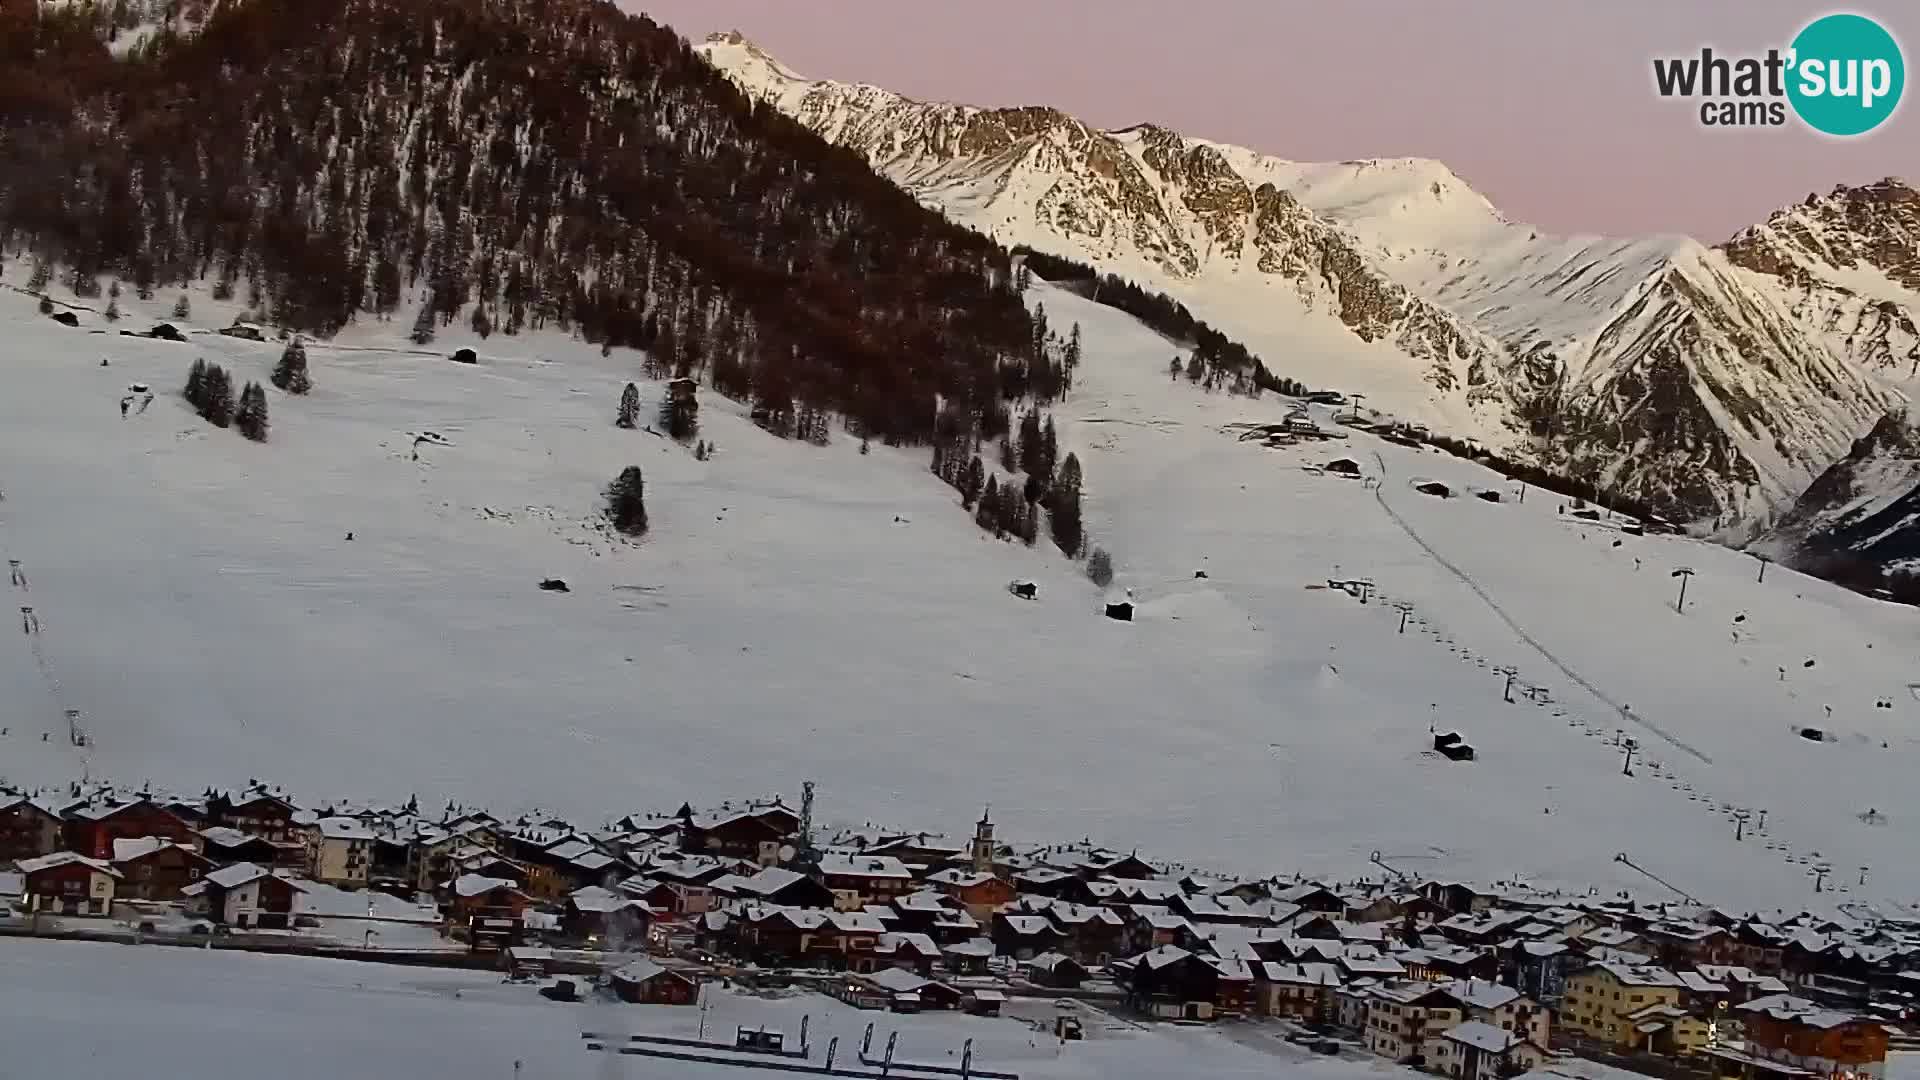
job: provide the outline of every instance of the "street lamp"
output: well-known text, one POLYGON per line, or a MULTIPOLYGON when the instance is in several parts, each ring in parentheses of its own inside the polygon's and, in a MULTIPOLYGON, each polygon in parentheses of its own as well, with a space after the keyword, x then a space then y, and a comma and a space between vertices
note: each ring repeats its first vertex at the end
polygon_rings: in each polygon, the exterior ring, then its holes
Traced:
POLYGON ((1673 570, 1670 576, 1680 579, 1679 595, 1675 607, 1677 613, 1684 614, 1684 604, 1688 580, 1696 572, 1688 567, 1680 567, 1673 570))

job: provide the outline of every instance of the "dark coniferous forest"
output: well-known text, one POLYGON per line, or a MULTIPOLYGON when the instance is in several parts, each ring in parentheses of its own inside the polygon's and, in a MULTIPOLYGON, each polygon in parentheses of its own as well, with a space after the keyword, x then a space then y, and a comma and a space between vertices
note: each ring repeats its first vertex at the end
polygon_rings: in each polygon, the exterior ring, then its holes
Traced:
POLYGON ((740 95, 669 30, 590 0, 134 0, 55 8, 0 1, 0 248, 27 249, 62 268, 51 288, 89 289, 98 278, 126 280, 143 294, 201 281, 285 328, 321 335, 428 305, 427 331, 462 317, 483 334, 557 328, 610 348, 643 347, 671 373, 696 377, 776 419, 832 413, 857 434, 895 443, 932 443, 938 405, 994 424, 1016 398, 1045 403, 1066 390, 1063 359, 1017 295, 1006 251, 922 208, 856 158, 740 95), (115 26, 147 19, 170 26, 118 59, 105 46, 115 26))

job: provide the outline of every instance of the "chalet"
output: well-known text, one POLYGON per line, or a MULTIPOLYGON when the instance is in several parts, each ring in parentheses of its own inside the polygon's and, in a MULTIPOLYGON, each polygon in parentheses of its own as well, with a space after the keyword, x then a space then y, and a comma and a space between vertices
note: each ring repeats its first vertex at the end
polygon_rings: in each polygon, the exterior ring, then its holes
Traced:
POLYGON ((115 803, 106 801, 86 802, 70 807, 64 813, 66 838, 68 849, 98 860, 111 859, 113 840, 156 836, 179 843, 192 843, 194 839, 193 827, 180 816, 145 798, 139 798, 129 802, 115 803))
POLYGON ((311 877, 325 883, 350 886, 363 886, 369 881, 374 833, 368 826, 355 818, 340 816, 318 818, 308 830, 307 841, 308 870, 311 877))
POLYGON ((1751 1000, 1735 1010, 1744 1022, 1749 1052, 1762 1058, 1809 1071, 1818 1076, 1841 1080, 1885 1077, 1889 1034, 1885 1025, 1874 1018, 1844 1010, 1829 1009, 1807 999, 1784 994, 1776 994, 1751 1000))
POLYGON ((1035 956, 1019 965, 1027 980, 1037 986, 1060 989, 1077 989, 1090 975, 1086 966, 1069 956, 1056 952, 1046 952, 1035 956))
POLYGON ((252 862, 264 865, 274 865, 280 848, 266 840, 226 826, 212 826, 198 831, 200 851, 216 865, 229 865, 240 862, 252 862))
POLYGON ((1694 972, 1678 972, 1684 980, 1694 974, 1708 981, 1724 995, 1713 999, 1710 1004, 1716 1009, 1738 1006, 1760 997, 1788 993, 1789 986, 1776 977, 1762 974, 1742 966, 1702 965, 1694 972))
POLYGON ((944 945, 941 950, 943 962, 948 971, 960 975, 977 975, 986 973, 989 961, 996 955, 994 944, 986 938, 976 938, 944 945))
POLYGON ((644 902, 656 912, 677 916, 695 916, 711 910, 715 902, 714 893, 706 886, 674 881, 664 881, 637 876, 625 880, 617 886, 618 890, 644 902))
POLYGON ((892 1012, 918 1012, 925 1009, 956 1010, 963 1004, 963 992, 949 985, 897 968, 889 968, 854 976, 847 981, 847 986, 854 991, 849 1000, 885 1000, 892 1012))
POLYGON ((927 883, 953 899, 976 919, 990 918, 993 913, 1014 900, 1017 894, 1013 885, 995 874, 950 868, 927 876, 927 883))
POLYGON ((216 922, 241 928, 286 929, 291 923, 295 893, 307 890, 298 882, 276 875, 267 867, 249 863, 240 863, 213 870, 181 890, 191 909, 216 922))
POLYGON ((1059 901, 1047 905, 1037 913, 1046 915, 1052 922, 1060 935, 1059 949, 1083 963, 1101 965, 1126 951, 1127 928, 1125 921, 1118 912, 1110 908, 1080 905, 1059 901))
POLYGON ((614 970, 609 976, 609 984, 620 1000, 634 1004, 691 1005, 698 1003, 699 983, 693 976, 664 966, 650 959, 638 959, 614 970))
POLYGON ((1437 481, 1424 481, 1414 485, 1414 491, 1444 499, 1452 498, 1452 492, 1449 486, 1437 481))
POLYGON ((1309 1022, 1329 1022, 1336 1008, 1334 995, 1343 981, 1338 969, 1327 963, 1302 963, 1262 962, 1254 967, 1257 1011, 1264 1015, 1288 1017, 1309 1022))
POLYGON ((642 900, 598 886, 586 886, 569 895, 561 915, 562 932, 569 938, 595 943, 603 942, 644 941, 653 913, 642 900))
POLYGON ((1536 1067, 1549 1057, 1546 1048, 1530 1040, 1522 1033, 1502 1028, 1483 1020, 1468 1020, 1444 1032, 1440 1040, 1431 1046, 1431 1054, 1426 1063, 1433 1070, 1458 1080, 1499 1080, 1536 1067))
POLYGON ((1434 734, 1433 739, 1433 747, 1435 751, 1452 761, 1472 761, 1475 757, 1475 751, 1472 745, 1457 731, 1448 731, 1434 734))
POLYGON ((846 912, 764 906, 746 908, 727 925, 738 956, 763 965, 780 964, 859 972, 873 970, 880 965, 873 952, 882 934, 887 932, 885 925, 868 912, 846 912))
POLYGON ((294 821, 296 809, 288 800, 262 789, 250 789, 234 800, 220 794, 208 802, 207 809, 208 825, 225 827, 274 843, 290 843, 301 839, 294 821))
POLYGON ((1736 954, 1731 937, 1723 928, 1701 923, 1674 921, 1658 921, 1650 924, 1641 933, 1641 937, 1652 950, 1656 962, 1675 969, 1703 964, 1723 964, 1733 960, 1736 954))
POLYGON ((1012 882, 1019 892, 1040 895, 1082 903, 1093 903, 1094 897, 1087 888, 1085 879, 1060 868, 1044 866, 1034 866, 1016 871, 1012 876, 1012 882))
POLYGON ((897 896, 912 892, 916 888, 912 873, 899 859, 889 856, 828 854, 820 860, 819 872, 827 889, 834 895, 836 906, 843 910, 859 910, 870 904, 886 902, 897 896))
POLYGON ((712 887, 717 891, 725 891, 745 900, 768 905, 809 908, 830 908, 841 904, 842 898, 815 878, 781 867, 766 867, 746 878, 730 877, 716 879, 712 887))
POLYGON ((492 951, 520 944, 526 913, 533 899, 512 880, 465 874, 448 885, 447 913, 449 925, 457 935, 464 936, 473 951, 492 951))
POLYGON ((1132 905, 1120 912, 1127 925, 1127 933, 1124 940, 1126 951, 1142 952, 1165 946, 1185 946, 1193 943, 1199 936, 1192 924, 1185 918, 1167 909, 1143 905, 1132 905))
POLYGON ((1341 458, 1328 462, 1324 467, 1325 471, 1337 475, 1349 477, 1359 477, 1362 472, 1360 464, 1356 461, 1348 458, 1341 458))
POLYGON ((1253 995, 1253 975, 1243 962, 1205 958, 1169 945, 1114 964, 1114 969, 1122 978, 1130 1005, 1159 1018, 1208 1020, 1221 1013, 1244 1013, 1251 1010, 1253 995))
POLYGON ((1039 954, 1053 950, 1062 941, 1063 936, 1051 920, 1044 916, 1010 914, 1003 912, 993 916, 991 937, 999 953, 1025 961, 1039 954))
POLYGON ((780 848, 796 837, 800 822, 797 814, 777 802, 715 817, 695 816, 689 807, 682 806, 681 844, 683 852, 730 857, 766 866, 777 864, 781 859, 780 848))
POLYGON ((0 794, 0 866, 8 865, 17 860, 34 858, 61 850, 62 824, 58 814, 30 798, 0 794))
POLYGON ((460 871, 455 863, 478 850, 496 851, 502 830, 491 819, 469 818, 448 823, 418 835, 412 846, 411 867, 415 888, 428 891, 437 883, 459 876, 460 871))
POLYGON ((1333 914, 1342 914, 1348 906, 1346 899, 1324 886, 1310 882, 1287 887, 1275 893, 1274 899, 1295 905, 1306 911, 1333 914))
POLYGON ((906 932, 883 932, 877 939, 872 951, 878 965, 913 971, 928 977, 942 957, 940 946, 926 934, 906 932))
POLYGON ((120 872, 105 862, 69 851, 63 851, 16 862, 15 867, 22 876, 22 893, 27 911, 35 913, 105 916, 110 915, 122 878, 120 872))
POLYGON ((180 897, 184 888, 214 868, 215 864, 188 845, 178 844, 160 837, 114 840, 111 865, 124 876, 119 891, 121 899, 174 900, 180 897))

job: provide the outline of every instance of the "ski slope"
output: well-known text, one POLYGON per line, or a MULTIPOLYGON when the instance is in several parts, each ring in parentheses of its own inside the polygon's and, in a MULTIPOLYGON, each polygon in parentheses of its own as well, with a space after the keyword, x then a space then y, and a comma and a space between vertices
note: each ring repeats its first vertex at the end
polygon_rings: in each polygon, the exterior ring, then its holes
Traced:
MULTIPOLYGON (((27 570, 41 634, 0 633, 0 775, 16 783, 60 783, 83 774, 190 789, 262 777, 308 798, 459 800, 507 812, 538 807, 596 823, 623 813, 820 784, 825 818, 953 831, 988 804, 1011 842, 1095 841, 1219 873, 1382 874, 1372 855, 1403 873, 1666 896, 1618 854, 1701 899, 1745 910, 1854 900, 1903 905, 1920 895, 1920 874, 1900 840, 1920 817, 1920 795, 1901 780, 1916 766, 1915 615, 1802 577, 1691 539, 1620 536, 1613 522, 1577 522, 1544 490, 1495 506, 1469 492, 1513 486, 1473 464, 1368 437, 1281 451, 1236 441, 1229 424, 1279 421, 1291 403, 1209 395, 1165 375, 1171 345, 1121 315, 1040 285, 1054 327, 1082 323, 1087 356, 1056 422, 1087 470, 1087 525, 1140 603, 1131 625, 1101 618, 1102 595, 1056 552, 988 539, 926 468, 926 451, 781 443, 703 391, 702 434, 719 448, 707 463, 662 438, 612 427, 620 387, 640 365, 555 336, 493 337, 475 368, 396 344, 406 321, 358 327, 337 344, 309 347, 315 392, 295 399, 270 389, 272 442, 259 446, 200 422, 174 392, 195 355, 264 383, 281 347, 198 335, 187 345, 87 334, 36 317, 28 298, 0 291, 0 545, 27 570), (609 536, 596 520, 599 489, 627 463, 645 469, 652 533, 638 545, 609 536), (1462 731, 1480 757, 1454 764, 1431 752, 1431 729, 1462 731), (160 394, 149 411, 121 420, 115 402, 133 379, 160 394), (1360 461, 1379 486, 1307 470, 1340 455, 1360 461), (1365 575, 1382 593, 1370 604, 1312 585, 1365 575), (1504 665, 1552 701, 1503 703, 1504 665), (81 709, 91 747, 65 743, 63 708, 81 709), (1685 615, 1673 611, 1677 566, 1693 568, 1685 615), (1462 497, 1442 501, 1411 489, 1415 480, 1441 480, 1462 497), (1014 577, 1039 583, 1036 603, 1007 595, 1014 577), (1754 834, 1736 843, 1732 808, 1749 809, 1754 834), (1630 778, 1616 730, 1640 743, 1630 778), (1831 891, 1815 895, 1808 871, 1824 861, 1831 891), (564 577, 571 593, 540 592, 544 577, 564 577), (1833 733, 1818 744, 1794 733, 1805 724, 1833 733), (450 443, 411 450, 423 430, 450 443), (1393 601, 1413 605, 1404 635, 1393 601)), ((661 388, 642 381, 643 413, 651 417, 661 388)))

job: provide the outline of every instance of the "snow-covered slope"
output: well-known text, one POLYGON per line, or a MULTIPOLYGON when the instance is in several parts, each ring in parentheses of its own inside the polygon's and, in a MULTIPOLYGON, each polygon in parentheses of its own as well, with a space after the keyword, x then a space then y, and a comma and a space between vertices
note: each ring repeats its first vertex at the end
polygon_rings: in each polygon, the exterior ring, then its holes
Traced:
MULTIPOLYGON (((1896 401, 1874 331, 1843 332, 1805 317, 1807 306, 1751 261, 1678 236, 1627 240, 1549 236, 1510 221, 1442 163, 1418 158, 1303 165, 1149 126, 1102 132, 1052 108, 984 109, 913 101, 879 88, 804 79, 736 33, 712 37, 700 50, 750 94, 773 103, 828 139, 852 148, 924 202, 999 239, 1091 262, 1177 296, 1199 315, 1258 349, 1277 373, 1367 396, 1370 404, 1639 496, 1683 518, 1764 518, 1791 500, 1896 401)), ((1911 329, 1911 297, 1888 299, 1875 318, 1911 329)))
MULTIPOLYGON (((309 352, 316 389, 303 399, 270 391, 273 441, 261 446, 203 424, 172 392, 196 355, 264 380, 280 348, 200 334, 185 346, 65 329, 0 291, 6 390, 0 397, 0 548, 23 563, 40 632, 0 634, 0 773, 18 784, 93 775, 186 788, 259 776, 315 797, 457 799, 509 812, 534 805, 583 819, 821 782, 823 816, 951 831, 990 802, 1008 840, 1091 839, 1215 870, 1379 874, 1372 853, 1408 872, 1658 891, 1613 857, 1621 852, 1698 896, 1744 907, 1805 904, 1810 862, 1872 867, 1867 896, 1891 901, 1920 893, 1903 838, 1919 816, 1910 614, 1776 568, 1760 585, 1746 556, 1686 539, 1623 536, 1533 489, 1524 504, 1420 495, 1413 482, 1439 479, 1458 493, 1509 486, 1475 464, 1372 439, 1277 451, 1236 439, 1236 423, 1280 421, 1288 403, 1210 395, 1166 378, 1166 342, 1119 313, 1040 284, 1055 325, 1082 324, 1086 349, 1072 395, 1055 409, 1062 442, 1086 464, 1086 524, 1140 604, 1130 625, 1101 617, 1101 594, 1056 552, 988 539, 927 469, 925 451, 782 443, 710 396, 701 413, 713 460, 610 422, 637 358, 539 334, 483 342, 477 368, 397 347, 399 324, 370 323, 309 352), (609 536, 595 518, 600 488, 627 463, 644 467, 653 532, 637 546, 609 536), (1480 759, 1456 765, 1430 752, 1433 727, 1465 732, 1480 759), (1765 833, 1737 844, 1725 807, 1769 810, 1765 833), (1380 488, 1308 470, 1338 455, 1359 460, 1380 488), (133 380, 161 392, 150 409, 122 420, 115 403, 133 380), (1362 575, 1379 584, 1374 603, 1316 586, 1362 575), (1549 700, 1503 703, 1503 665, 1549 700), (65 708, 81 709, 91 748, 63 743, 65 708), (1677 565, 1693 568, 1685 616, 1672 610, 1677 565), (1643 746, 1627 778, 1616 729, 1643 746), (1036 603, 1007 595, 1014 577, 1039 583, 1036 603), (1811 723, 1836 736, 1818 744, 1794 733, 1811 723), (411 460, 414 434, 445 437, 411 460), (1414 605, 1404 635, 1393 602, 1414 605)), ((134 326, 165 313, 165 298, 129 306, 134 326)))

